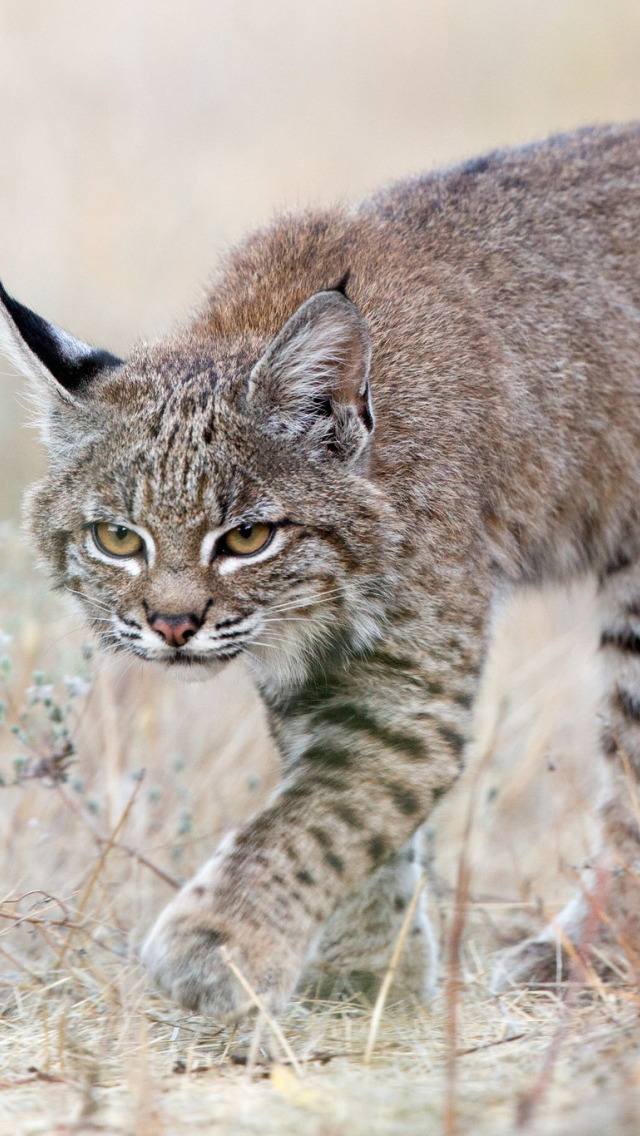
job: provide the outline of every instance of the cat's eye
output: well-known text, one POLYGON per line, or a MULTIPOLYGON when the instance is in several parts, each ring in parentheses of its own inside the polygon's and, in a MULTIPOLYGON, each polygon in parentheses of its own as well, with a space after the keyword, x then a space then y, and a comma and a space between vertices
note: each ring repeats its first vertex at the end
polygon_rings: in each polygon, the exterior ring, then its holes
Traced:
POLYGON ((130 558, 139 554, 144 549, 144 541, 138 533, 122 525, 103 522, 92 526, 93 537, 98 548, 103 552, 112 557, 130 558))
POLYGON ((275 531, 275 525, 263 522, 241 524, 227 532, 221 539, 218 547, 220 553, 235 556, 246 556, 254 554, 265 548, 270 541, 275 531))

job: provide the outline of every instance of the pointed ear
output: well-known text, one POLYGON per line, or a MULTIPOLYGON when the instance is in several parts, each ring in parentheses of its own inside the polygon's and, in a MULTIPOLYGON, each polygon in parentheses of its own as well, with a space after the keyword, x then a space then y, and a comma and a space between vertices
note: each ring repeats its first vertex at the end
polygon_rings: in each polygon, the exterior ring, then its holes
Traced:
POLYGON ((109 353, 96 349, 51 324, 11 297, 0 283, 0 346, 19 370, 33 380, 36 389, 44 384, 48 390, 65 403, 73 405, 78 403, 94 376, 104 369, 119 366, 122 361, 109 353))
POLYGON ((365 447, 374 425, 369 386, 371 343, 367 325, 357 308, 340 290, 315 293, 296 311, 253 369, 248 390, 248 402, 262 402, 267 412, 269 430, 289 436, 305 436, 305 443, 347 459, 354 459, 365 447))

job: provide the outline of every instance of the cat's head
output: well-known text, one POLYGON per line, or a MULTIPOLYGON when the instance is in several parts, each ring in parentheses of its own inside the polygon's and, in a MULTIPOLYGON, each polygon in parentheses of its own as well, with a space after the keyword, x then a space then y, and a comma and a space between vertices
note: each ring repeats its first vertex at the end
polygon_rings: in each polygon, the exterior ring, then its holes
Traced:
POLYGON ((202 667, 212 670, 242 652, 273 681, 286 684, 302 677, 310 660, 344 642, 363 647, 378 634, 387 579, 385 566, 394 559, 393 515, 388 502, 368 477, 373 418, 369 387, 371 347, 367 325, 356 307, 337 289, 312 295, 270 340, 247 331, 220 342, 196 326, 155 345, 138 347, 126 362, 86 345, 32 313, 1 290, 3 344, 19 367, 31 376, 50 460, 48 475, 30 491, 27 503, 28 532, 58 584, 78 600, 104 645, 184 670, 202 667))

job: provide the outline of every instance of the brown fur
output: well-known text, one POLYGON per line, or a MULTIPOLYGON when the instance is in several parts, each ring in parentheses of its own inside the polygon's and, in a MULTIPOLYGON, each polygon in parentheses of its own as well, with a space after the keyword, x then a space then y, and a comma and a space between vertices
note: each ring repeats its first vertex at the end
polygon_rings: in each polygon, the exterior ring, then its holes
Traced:
MULTIPOLYGON (((640 549, 640 127, 589 129, 389 188, 361 206, 285 217, 251 237, 225 260, 196 318, 164 342, 138 348, 125 364, 84 356, 82 375, 58 341, 47 351, 8 296, 5 321, 15 354, 46 384, 51 474, 29 497, 30 527, 59 584, 78 592, 104 643, 170 664, 179 661, 153 630, 150 613, 204 620, 185 652, 210 667, 239 647, 253 670, 283 752, 285 777, 275 800, 212 859, 160 917, 144 951, 161 988, 187 1005, 216 1015, 234 1009, 244 998, 217 948, 223 943, 271 1005, 282 1006, 314 951, 335 960, 341 902, 347 926, 362 919, 363 954, 383 955, 367 879, 377 868, 385 897, 394 891, 384 859, 405 844, 459 770, 493 605, 507 589, 548 579, 568 580, 587 570, 599 573, 607 611, 603 641, 612 664, 608 754, 617 763, 621 733, 635 770, 640 770, 640 594, 632 566, 640 549), (277 523, 274 554, 225 569, 224 555, 202 561, 205 534, 260 520, 277 523), (127 569, 96 556, 87 527, 93 520, 133 524, 156 552, 127 569), (234 639, 229 627, 243 619, 250 628, 234 639)), ((637 824, 614 791, 605 811, 612 840, 640 844, 637 824)), ((402 855, 392 874, 400 911, 410 890, 402 855)), ((556 954, 537 945, 527 960, 556 954)), ((353 966, 353 945, 338 954, 353 966)), ((522 955, 509 972, 522 974, 522 955)))

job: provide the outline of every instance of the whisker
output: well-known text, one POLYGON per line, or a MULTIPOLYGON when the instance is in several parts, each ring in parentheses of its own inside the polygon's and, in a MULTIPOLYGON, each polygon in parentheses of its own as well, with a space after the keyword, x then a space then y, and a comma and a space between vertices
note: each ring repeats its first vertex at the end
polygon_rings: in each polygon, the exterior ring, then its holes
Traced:
MULTIPOLYGON (((317 591, 306 594, 316 595, 318 596, 328 594, 342 590, 342 585, 336 584, 321 588, 320 587, 317 591)), ((311 581, 300 581, 299 583, 293 586, 289 594, 289 600, 303 595, 303 593, 298 590, 304 587, 308 587, 311 581)))
POLYGON ((300 618, 291 616, 276 616, 274 617, 269 617, 261 619, 261 626, 265 626, 268 624, 283 624, 289 622, 289 623, 300 624, 300 618))
MULTIPOLYGON (((301 621, 301 616, 280 615, 276 612, 274 616, 261 617, 261 625, 265 625, 269 623, 282 624, 289 622, 300 625, 301 621)), ((300 606, 301 610, 308 605, 305 604, 300 606)), ((290 609, 295 611, 295 608, 290 609)))
POLYGON ((341 594, 341 589, 337 589, 332 591, 324 593, 319 593, 306 597, 301 597, 273 607, 269 608, 270 612, 274 613, 323 603, 335 598, 341 594))
POLYGON ((109 616, 113 616, 113 609, 108 605, 99 603, 88 598, 85 598, 85 603, 86 603, 100 612, 106 612, 109 616))
POLYGON ((129 654, 127 664, 123 669, 119 676, 120 680, 124 679, 129 673, 135 665, 137 660, 135 656, 129 654))
POLYGON ((112 607, 107 603, 88 596, 80 591, 66 586, 65 589, 68 592, 78 596, 85 602, 94 606, 110 612, 112 607))
POLYGON ((287 603, 293 600, 328 596, 340 592, 343 588, 339 585, 319 590, 306 595, 300 593, 292 592, 285 603, 287 603))
POLYGON ((72 635, 86 633, 86 627, 81 625, 80 626, 72 627, 59 635, 55 639, 48 643, 42 652, 39 656, 40 660, 46 659, 51 651, 58 646, 61 641, 72 635))

